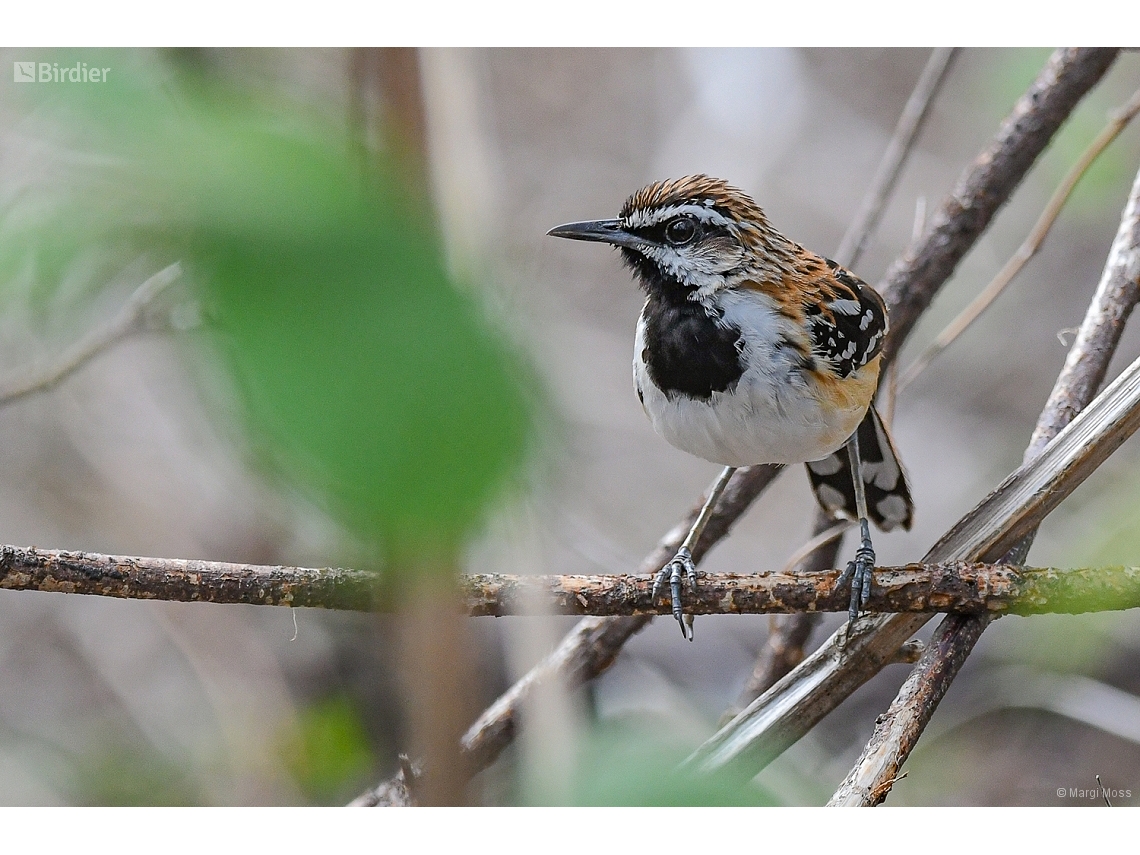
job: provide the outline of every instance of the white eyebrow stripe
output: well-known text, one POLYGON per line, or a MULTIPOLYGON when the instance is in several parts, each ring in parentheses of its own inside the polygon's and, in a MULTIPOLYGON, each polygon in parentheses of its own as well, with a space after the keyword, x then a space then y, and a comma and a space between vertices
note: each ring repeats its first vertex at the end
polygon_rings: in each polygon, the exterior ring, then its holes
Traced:
POLYGON ((703 223, 724 227, 732 226, 732 221, 713 208, 698 204, 687 203, 671 205, 658 209, 636 209, 626 217, 626 226, 630 228, 642 228, 657 225, 675 217, 686 214, 703 223))

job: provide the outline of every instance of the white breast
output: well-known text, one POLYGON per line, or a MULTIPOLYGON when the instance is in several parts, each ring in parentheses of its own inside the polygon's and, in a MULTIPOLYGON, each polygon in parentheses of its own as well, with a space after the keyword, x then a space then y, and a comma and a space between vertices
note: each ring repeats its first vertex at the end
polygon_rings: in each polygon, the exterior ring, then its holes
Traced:
POLYGON ((645 345, 645 317, 639 318, 635 340, 634 375, 645 409, 656 431, 672 445, 696 456, 728 467, 770 463, 796 463, 821 459, 842 446, 861 421, 870 400, 854 402, 842 411, 819 400, 820 386, 798 367, 799 356, 780 342, 796 335, 790 321, 776 312, 770 298, 757 291, 722 290, 713 298, 723 313, 721 324, 741 329, 748 368, 735 385, 724 392, 713 392, 709 400, 677 395, 670 399, 652 382, 642 356, 645 345))

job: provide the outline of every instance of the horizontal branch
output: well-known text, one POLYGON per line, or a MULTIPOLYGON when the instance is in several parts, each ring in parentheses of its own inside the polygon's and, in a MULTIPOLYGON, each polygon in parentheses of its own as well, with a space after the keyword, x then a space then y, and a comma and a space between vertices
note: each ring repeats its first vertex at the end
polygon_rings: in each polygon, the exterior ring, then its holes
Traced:
MULTIPOLYGON (((876 568, 867 612, 933 612, 967 614, 1008 614, 1079 613, 1140 607, 1140 568, 1114 567, 1071 569, 1020 567, 1001 564, 950 563, 876 568)), ((473 617, 533 613, 536 602, 550 603, 549 613, 605 616, 671 613, 667 597, 651 601, 652 576, 526 576, 485 574, 462 576, 464 607, 473 617)), ((846 612, 849 606, 849 591, 836 587, 840 570, 804 573, 702 574, 697 591, 683 595, 685 611, 700 615, 749 614, 787 614, 809 612, 846 612)))
POLYGON ((382 611, 391 607, 378 573, 337 568, 305 568, 180 559, 122 556, 3 546, 0 550, 0 589, 48 591, 132 599, 327 608, 343 610, 382 611))
MULTIPOLYGON (((379 573, 337 568, 303 568, 173 559, 118 556, 9 547, 0 547, 0 589, 50 591, 122 598, 378 611, 390 611, 395 601, 379 573)), ((1076 613, 1140 607, 1140 568, 1112 567, 1069 570, 951 562, 876 568, 868 611, 1007 614, 1076 613)), ((665 597, 651 603, 652 575, 538 576, 477 574, 461 576, 459 593, 466 613, 474 617, 534 613, 536 606, 549 614, 620 616, 668 614, 670 607, 665 597)), ((696 614, 731 614, 841 612, 848 608, 848 594, 836 587, 839 570, 806 573, 704 574, 696 592, 685 593, 685 608, 696 614)))

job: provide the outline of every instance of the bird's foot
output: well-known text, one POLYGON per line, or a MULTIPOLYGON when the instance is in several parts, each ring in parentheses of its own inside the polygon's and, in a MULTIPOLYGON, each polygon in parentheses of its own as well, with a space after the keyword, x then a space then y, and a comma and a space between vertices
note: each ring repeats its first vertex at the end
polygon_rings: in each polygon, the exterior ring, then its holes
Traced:
POLYGON ((679 623, 682 633, 689 641, 693 641, 693 616, 682 612, 681 598, 682 574, 687 581, 691 592, 695 590, 697 581, 696 568, 688 548, 682 546, 671 561, 660 570, 655 579, 651 595, 652 601, 656 602, 658 593, 662 585, 668 580, 670 590, 673 616, 679 623))
POLYGON ((872 582, 872 573, 876 560, 870 536, 867 519, 860 519, 861 544, 856 551, 854 560, 849 562, 837 581, 837 588, 841 588, 850 581, 851 589, 849 607, 848 635, 858 616, 869 600, 872 582))

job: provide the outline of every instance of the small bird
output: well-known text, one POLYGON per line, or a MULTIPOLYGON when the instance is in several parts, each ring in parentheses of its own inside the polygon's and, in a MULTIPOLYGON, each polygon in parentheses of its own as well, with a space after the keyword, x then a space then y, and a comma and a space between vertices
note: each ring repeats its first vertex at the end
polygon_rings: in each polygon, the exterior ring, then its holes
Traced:
POLYGON ((853 623, 869 597, 875 559, 867 518, 884 531, 912 525, 913 504, 906 478, 888 431, 873 406, 888 321, 885 303, 876 291, 837 263, 806 250, 777 231, 751 197, 722 180, 700 174, 650 184, 628 198, 616 219, 569 223, 548 231, 551 236, 607 243, 617 247, 647 296, 636 327, 633 373, 639 399, 656 432, 678 449, 726 467, 675 557, 656 575, 652 598, 668 579, 674 615, 687 639, 692 640, 692 616, 683 614, 681 599, 682 576, 695 589, 696 573, 691 551, 736 467, 760 464, 806 463, 812 489, 824 510, 860 521, 861 544, 837 584, 851 584, 849 616, 853 623))

